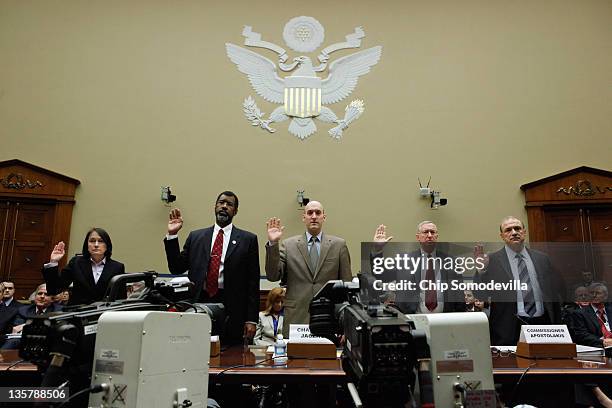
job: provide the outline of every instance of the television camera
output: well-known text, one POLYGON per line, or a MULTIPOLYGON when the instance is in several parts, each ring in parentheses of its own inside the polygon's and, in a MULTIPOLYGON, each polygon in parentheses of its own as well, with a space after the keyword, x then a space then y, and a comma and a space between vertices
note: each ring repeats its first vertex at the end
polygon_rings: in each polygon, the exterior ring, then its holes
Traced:
POLYGON ((310 305, 310 329, 312 334, 329 339, 343 345, 342 364, 344 370, 356 386, 348 385, 356 406, 397 408, 406 406, 408 402, 416 406, 492 407, 496 407, 496 396, 493 382, 487 317, 482 313, 447 313, 415 315, 404 315, 392 305, 381 304, 372 292, 366 275, 359 275, 359 282, 329 281, 314 297, 310 305), (415 392, 417 378, 419 387, 418 397, 415 392))
MULTIPOLYGON (((194 353, 193 345, 204 344, 209 348, 211 332, 220 335, 226 322, 223 304, 194 304, 187 301, 192 295, 191 282, 174 283, 158 280, 155 271, 114 276, 111 281, 104 301, 82 306, 68 307, 64 313, 48 316, 34 317, 28 320, 23 328, 19 354, 21 358, 38 366, 43 375, 41 387, 68 387, 73 395, 79 390, 93 389, 108 392, 108 387, 92 386, 92 371, 95 376, 100 367, 110 367, 116 378, 121 373, 132 386, 127 394, 138 391, 139 371, 128 369, 133 358, 145 358, 151 361, 158 360, 167 351, 168 341, 163 346, 155 343, 156 336, 144 337, 144 327, 148 325, 150 334, 155 327, 155 332, 173 336, 170 342, 173 352, 170 359, 162 359, 166 365, 164 372, 171 372, 174 363, 185 366, 185 361, 194 360, 193 355, 184 355, 180 353, 194 353), (126 284, 144 281, 144 287, 140 293, 127 299, 118 299, 121 293, 125 293, 126 284), (116 362, 105 363, 101 357, 104 353, 117 356, 116 362), (117 361, 127 368, 117 371, 117 361), (137 332, 132 329, 139 327, 143 330, 137 332)), ((198 361, 208 371, 208 351, 198 350, 198 361)), ((71 402, 74 407, 87 406, 87 393, 71 402)), ((132 406, 158 406, 154 404, 140 405, 144 402, 132 406)), ((196 394, 201 397, 203 392, 195 390, 196 394)), ((186 396, 183 390, 178 399, 186 396)), ((167 383, 171 388, 174 383, 167 383)), ((121 398, 133 397, 125 395, 121 398)), ((206 389, 203 394, 206 399, 206 389)))

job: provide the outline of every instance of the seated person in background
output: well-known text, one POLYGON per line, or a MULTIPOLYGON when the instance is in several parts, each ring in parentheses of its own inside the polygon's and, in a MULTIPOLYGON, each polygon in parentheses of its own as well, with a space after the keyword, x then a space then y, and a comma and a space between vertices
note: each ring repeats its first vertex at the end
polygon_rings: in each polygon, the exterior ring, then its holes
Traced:
POLYGON ((471 290, 465 290, 464 293, 466 307, 466 311, 471 312, 484 312, 488 314, 488 303, 480 300, 476 298, 471 290))
POLYGON ((283 322, 283 307, 285 291, 283 288, 277 287, 279 288, 273 288, 268 294, 265 311, 259 312, 259 320, 256 329, 254 340, 255 345, 273 345, 276 340, 277 334, 282 332, 283 322))
POLYGON ((2 297, 0 304, 2 304, 8 308, 14 308, 18 309, 21 305, 14 297, 15 291, 15 286, 14 282, 9 281, 1 282, 1 287, 2 291, 0 293, 2 297))
MULTIPOLYGON (((5 335, 11 332, 13 322, 18 312, 18 301, 13 301, 13 306, 11 307, 7 306, 4 301, 0 301, 0 347, 5 341, 5 335)), ((12 285, 12 282, 4 282, 0 282, 0 292, 3 296, 9 292, 13 293, 12 291, 6 290, 4 284, 9 283, 12 285)), ((12 301, 12 294, 11 299, 12 301)))
POLYGON ((70 293, 68 289, 66 289, 54 296, 54 303, 61 305, 67 305, 69 301, 70 297, 70 293))
POLYGON ((50 293, 54 295, 73 284, 71 297, 68 302, 69 305, 88 304, 102 300, 108 288, 108 284, 112 277, 125 273, 125 268, 123 264, 112 259, 112 243, 109 235, 103 228, 92 228, 86 234, 82 249, 82 254, 72 258, 60 273, 58 263, 65 255, 65 242, 59 242, 54 248, 51 254, 49 263, 45 264, 42 272, 50 293))
MULTIPOLYGON (((596 347, 607 347, 612 345, 612 334, 610 328, 609 317, 612 317, 612 307, 607 303, 608 291, 606 284, 601 282, 594 282, 587 288, 579 285, 575 291, 575 299, 576 307, 568 313, 566 322, 571 332, 573 340, 578 344, 596 347), (589 304, 587 298, 591 300, 589 304)), ((612 394, 612 390, 609 384, 604 383, 600 384, 575 384, 576 403, 580 406, 597 406, 612 407, 612 401, 608 396, 612 394)))
MULTIPOLYGON (((58 312, 62 310, 61 305, 54 304, 51 296, 47 294, 46 284, 42 284, 38 286, 33 303, 34 304, 21 306, 13 322, 12 334, 17 334, 22 332, 25 322, 30 318, 40 315, 47 314, 53 312, 58 312)), ((4 349, 13 349, 18 348, 20 339, 10 339, 1 347, 4 349)))
POLYGON ((561 317, 562 323, 567 325, 573 338, 574 336, 574 324, 575 314, 579 312, 583 308, 590 307, 591 298, 589 289, 582 285, 578 285, 580 286, 576 286, 573 292, 573 302, 564 305, 561 311, 561 317))
POLYGON ((612 333, 609 320, 612 315, 612 306, 607 304, 608 294, 606 283, 593 283, 589 288, 592 299, 591 304, 581 309, 573 315, 574 341, 579 344, 596 347, 605 347, 612 346, 612 333))
POLYGON ((579 284, 587 288, 592 284, 594 283, 593 274, 590 270, 581 270, 580 272, 580 276, 582 280, 583 281, 579 284))

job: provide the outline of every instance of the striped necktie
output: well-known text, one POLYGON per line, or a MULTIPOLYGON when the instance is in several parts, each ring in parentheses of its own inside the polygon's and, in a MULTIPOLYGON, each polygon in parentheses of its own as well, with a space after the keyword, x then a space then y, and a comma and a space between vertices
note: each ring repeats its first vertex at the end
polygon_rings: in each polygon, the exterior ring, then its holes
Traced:
POLYGON ((530 317, 533 317, 536 311, 536 307, 532 284, 529 275, 527 266, 524 258, 522 254, 516 254, 516 258, 518 263, 519 278, 522 285, 524 282, 527 286, 527 290, 522 291, 523 301, 525 313, 530 317))

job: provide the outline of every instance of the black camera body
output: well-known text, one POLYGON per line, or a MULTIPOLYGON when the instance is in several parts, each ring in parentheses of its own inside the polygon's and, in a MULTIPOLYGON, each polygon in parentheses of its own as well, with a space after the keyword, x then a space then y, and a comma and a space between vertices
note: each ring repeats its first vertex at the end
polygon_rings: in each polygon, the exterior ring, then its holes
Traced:
POLYGON ((345 340, 342 357, 343 369, 347 372, 358 388, 362 399, 370 406, 400 406, 410 399, 410 387, 415 381, 415 368, 417 360, 414 332, 414 326, 397 310, 389 307, 370 305, 365 307, 357 304, 344 308, 341 315, 341 319, 345 340))
MULTIPOLYGON (((188 312, 190 308, 195 313, 207 313, 211 318, 213 334, 221 333, 226 321, 225 311, 223 304, 195 304, 182 300, 188 297, 192 285, 189 281, 183 284, 173 285, 162 282, 155 282, 157 274, 152 272, 119 275, 112 278, 104 301, 91 304, 68 307, 68 311, 52 316, 33 317, 27 321, 23 329, 19 354, 21 358, 38 366, 44 373, 41 386, 55 387, 68 383, 72 391, 90 387, 90 377, 92 370, 98 321, 103 313, 111 311, 173 311, 188 312), (127 299, 117 299, 118 295, 125 292, 125 283, 143 281, 146 285, 138 297, 127 299)), ((72 406, 87 406, 87 394, 83 394, 72 406)))
POLYGON ((329 281, 314 297, 310 307, 310 331, 315 335, 338 341, 338 335, 342 335, 344 340, 342 359, 343 368, 353 383, 357 385, 360 396, 367 406, 378 407, 402 407, 411 397, 411 389, 415 383, 415 370, 417 359, 429 357, 429 350, 424 332, 415 330, 414 324, 410 321, 396 308, 378 303, 362 303, 362 297, 367 298, 365 277, 360 276, 361 288, 359 284, 339 281, 329 281))

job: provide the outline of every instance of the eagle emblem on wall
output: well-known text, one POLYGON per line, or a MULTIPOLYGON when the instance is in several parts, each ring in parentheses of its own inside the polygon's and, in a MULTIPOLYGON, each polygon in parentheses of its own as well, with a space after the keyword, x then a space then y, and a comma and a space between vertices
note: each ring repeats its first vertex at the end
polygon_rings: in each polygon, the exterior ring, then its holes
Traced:
MULTIPOLYGON (((324 48, 319 54, 316 62, 306 55, 298 55, 288 63, 289 56, 285 49, 273 43, 262 40, 260 34, 252 31, 252 27, 246 25, 242 34, 245 38, 244 45, 253 48, 263 48, 275 52, 278 56, 277 63, 252 50, 230 43, 226 43, 227 56, 248 79, 255 92, 266 101, 280 105, 265 119, 254 98, 249 96, 243 101, 243 110, 246 117, 251 123, 271 133, 276 132, 271 124, 290 120, 288 131, 299 139, 304 140, 317 131, 315 120, 336 125, 329 130, 330 136, 337 140, 341 138, 345 129, 364 112, 364 102, 358 99, 351 101, 345 109, 345 116, 341 119, 327 106, 342 101, 352 93, 356 86, 360 77, 370 72, 371 68, 381 59, 382 47, 377 46, 352 53, 330 62, 331 54, 342 49, 361 48, 361 39, 366 35, 361 27, 356 27, 353 32, 345 37, 346 41, 333 44, 324 48), (282 72, 288 74, 284 76, 278 75, 282 72), (327 70, 327 76, 322 75, 327 70)), ((312 17, 300 16, 292 19, 284 26, 283 37, 287 46, 298 53, 310 53, 316 50, 324 41, 324 30, 321 24, 312 17)))

